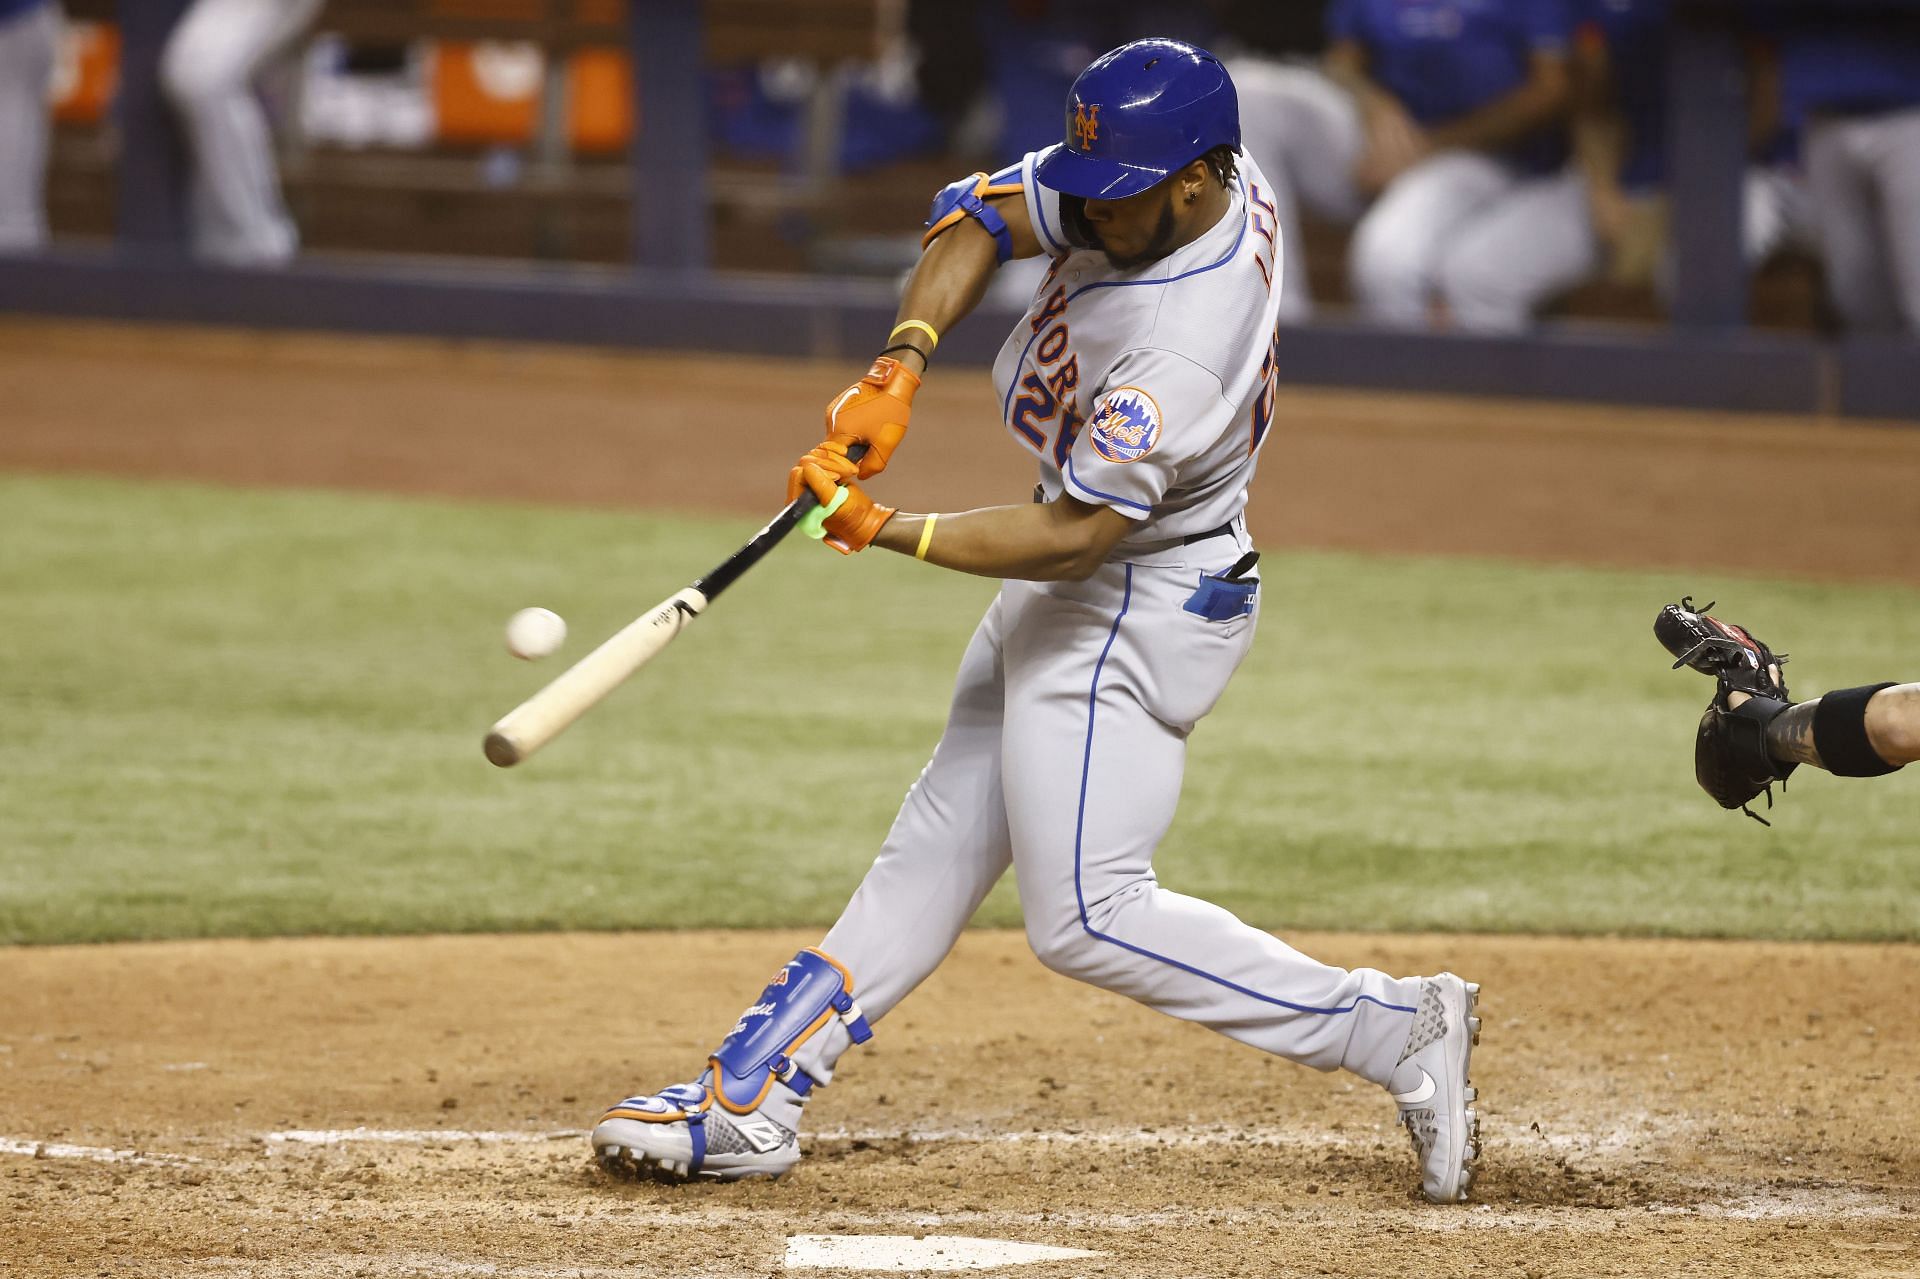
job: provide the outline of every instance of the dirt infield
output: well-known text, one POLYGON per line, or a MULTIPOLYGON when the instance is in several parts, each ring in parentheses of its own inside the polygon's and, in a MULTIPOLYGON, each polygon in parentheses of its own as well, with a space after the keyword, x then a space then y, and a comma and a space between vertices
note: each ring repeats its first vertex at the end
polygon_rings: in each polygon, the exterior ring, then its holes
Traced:
MULTIPOLYGON (((791 458, 814 441, 822 406, 852 375, 842 364, 541 349, 494 345, 0 321, 0 468, 172 475, 243 484, 343 486, 409 492, 763 514, 780 499, 791 458)), ((1491 555, 1621 566, 1719 567, 1771 575, 1920 582, 1920 510, 1911 478, 1920 471, 1920 429, 1770 417, 1330 391, 1283 390, 1248 512, 1262 545, 1491 555)), ((983 371, 937 370, 917 399, 911 439, 875 493, 908 509, 955 509, 1025 498, 1033 469, 998 424, 983 371)))
MULTIPOLYGON (((1416 972, 1448 966, 1484 982, 1487 1035, 1476 1064, 1489 1149, 1472 1208, 1423 1206, 1390 1102, 1365 1085, 1296 1068, 1044 972, 1016 934, 975 933, 811 1107, 809 1157, 781 1184, 684 1188, 611 1184, 588 1166, 581 1129, 622 1090, 684 1078, 774 966, 813 935, 693 933, 204 943, 0 950, 0 1275, 759 1276, 786 1274, 790 1236, 825 1233, 1009 1238, 1099 1254, 994 1273, 1109 1276, 1448 1275, 1920 1275, 1920 947, 1335 936, 1290 938, 1328 961, 1416 972)), ((183 476, 217 481, 764 512, 842 366, 0 322, 0 468, 183 476)), ((1253 525, 1264 544, 1505 555, 1621 565, 1681 564, 1920 583, 1920 431, 1787 420, 1290 391, 1256 491, 1253 525), (1751 519, 1760 492, 1780 518, 1751 519)), ((910 507, 1017 499, 1031 475, 988 418, 983 377, 930 380, 889 496, 910 507)))
POLYGON ((160 944, 0 951, 1 1253, 19 1275, 777 1275, 791 1235, 829 1233, 997 1237, 1092 1250, 1099 1258, 1032 1266, 1033 1275, 1911 1275, 1919 1272, 1920 949, 1873 947, 1302 936, 1296 942, 1334 961, 1408 971, 1450 965, 1484 979, 1487 1030, 1476 1062, 1489 1148, 1477 1207, 1431 1207, 1411 1199, 1411 1160, 1387 1099, 1369 1086, 1295 1067, 1045 972, 1014 933, 974 933, 810 1107, 811 1153, 782 1184, 723 1187, 614 1184, 589 1167, 580 1130, 625 1088, 682 1077, 777 964, 811 936, 713 933, 160 944))

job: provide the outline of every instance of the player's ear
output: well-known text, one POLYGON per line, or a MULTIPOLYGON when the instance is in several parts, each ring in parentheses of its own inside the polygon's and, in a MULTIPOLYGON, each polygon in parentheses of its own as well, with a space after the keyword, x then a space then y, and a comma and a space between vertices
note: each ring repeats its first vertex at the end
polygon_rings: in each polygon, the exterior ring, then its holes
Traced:
POLYGON ((1177 182, 1180 200, 1186 204, 1192 204, 1198 200, 1211 173, 1205 156, 1194 160, 1180 170, 1177 182))

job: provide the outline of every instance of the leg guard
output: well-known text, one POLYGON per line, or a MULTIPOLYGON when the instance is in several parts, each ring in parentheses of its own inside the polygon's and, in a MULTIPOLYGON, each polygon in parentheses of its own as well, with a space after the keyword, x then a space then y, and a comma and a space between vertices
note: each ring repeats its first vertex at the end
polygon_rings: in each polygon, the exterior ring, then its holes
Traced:
POLYGON ((853 978, 839 963, 816 948, 805 948, 782 968, 709 1059, 712 1093, 722 1107, 735 1114, 748 1114, 760 1105, 777 1080, 804 1098, 816 1082, 793 1061, 795 1051, 837 1015, 857 1045, 870 1039, 873 1032, 852 996, 853 978))
POLYGON ((625 1173, 649 1164, 678 1179, 781 1175, 799 1159, 796 1132, 798 1107, 817 1082, 793 1062, 793 1053, 837 1016, 855 1044, 872 1038, 868 1022, 851 996, 851 974, 822 951, 809 947, 782 968, 713 1054, 699 1079, 620 1101, 603 1115, 590 1138, 598 1156, 609 1171, 625 1173), (776 1084, 783 1086, 779 1105, 767 1104, 776 1084))
POLYGON ((1835 775, 1858 777, 1880 776, 1896 771, 1897 766, 1888 763, 1873 749, 1865 728, 1866 705, 1873 695, 1895 685, 1890 682, 1827 692, 1820 698, 1814 710, 1813 732, 1815 749, 1826 768, 1835 775))

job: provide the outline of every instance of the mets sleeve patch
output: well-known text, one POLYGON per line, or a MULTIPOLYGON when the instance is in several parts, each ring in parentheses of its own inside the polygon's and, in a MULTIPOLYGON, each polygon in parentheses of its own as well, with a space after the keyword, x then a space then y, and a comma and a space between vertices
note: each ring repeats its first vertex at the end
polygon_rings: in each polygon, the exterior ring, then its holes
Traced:
POLYGON ((1131 463, 1150 453, 1159 441, 1162 429, 1162 420, 1159 408, 1151 395, 1138 387, 1126 386, 1107 393, 1089 425, 1090 443, 1101 458, 1113 463, 1131 463))

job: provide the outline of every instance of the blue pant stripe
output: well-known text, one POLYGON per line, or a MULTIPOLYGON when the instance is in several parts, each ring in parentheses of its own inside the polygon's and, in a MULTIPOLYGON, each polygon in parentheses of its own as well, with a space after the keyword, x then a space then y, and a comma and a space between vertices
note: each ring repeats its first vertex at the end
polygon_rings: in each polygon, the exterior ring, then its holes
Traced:
POLYGON ((1074 882, 1081 926, 1089 936, 1146 958, 1163 963, 1261 1002, 1308 1014, 1332 1015, 1352 1012, 1362 1002, 1371 1003, 1384 1009, 1412 1014, 1417 1011, 1414 1007, 1391 1004, 1368 995, 1359 995, 1352 1003, 1337 1007, 1317 1007, 1296 1003, 1261 993, 1179 961, 1098 931, 1089 923, 1081 875, 1086 800, 1091 768, 1091 755, 1097 711, 1097 696, 1100 676, 1131 603, 1133 564, 1126 564, 1123 600, 1095 668, 1089 694, 1088 725, 1083 753, 1083 767, 1076 824, 1074 856, 1074 882))

